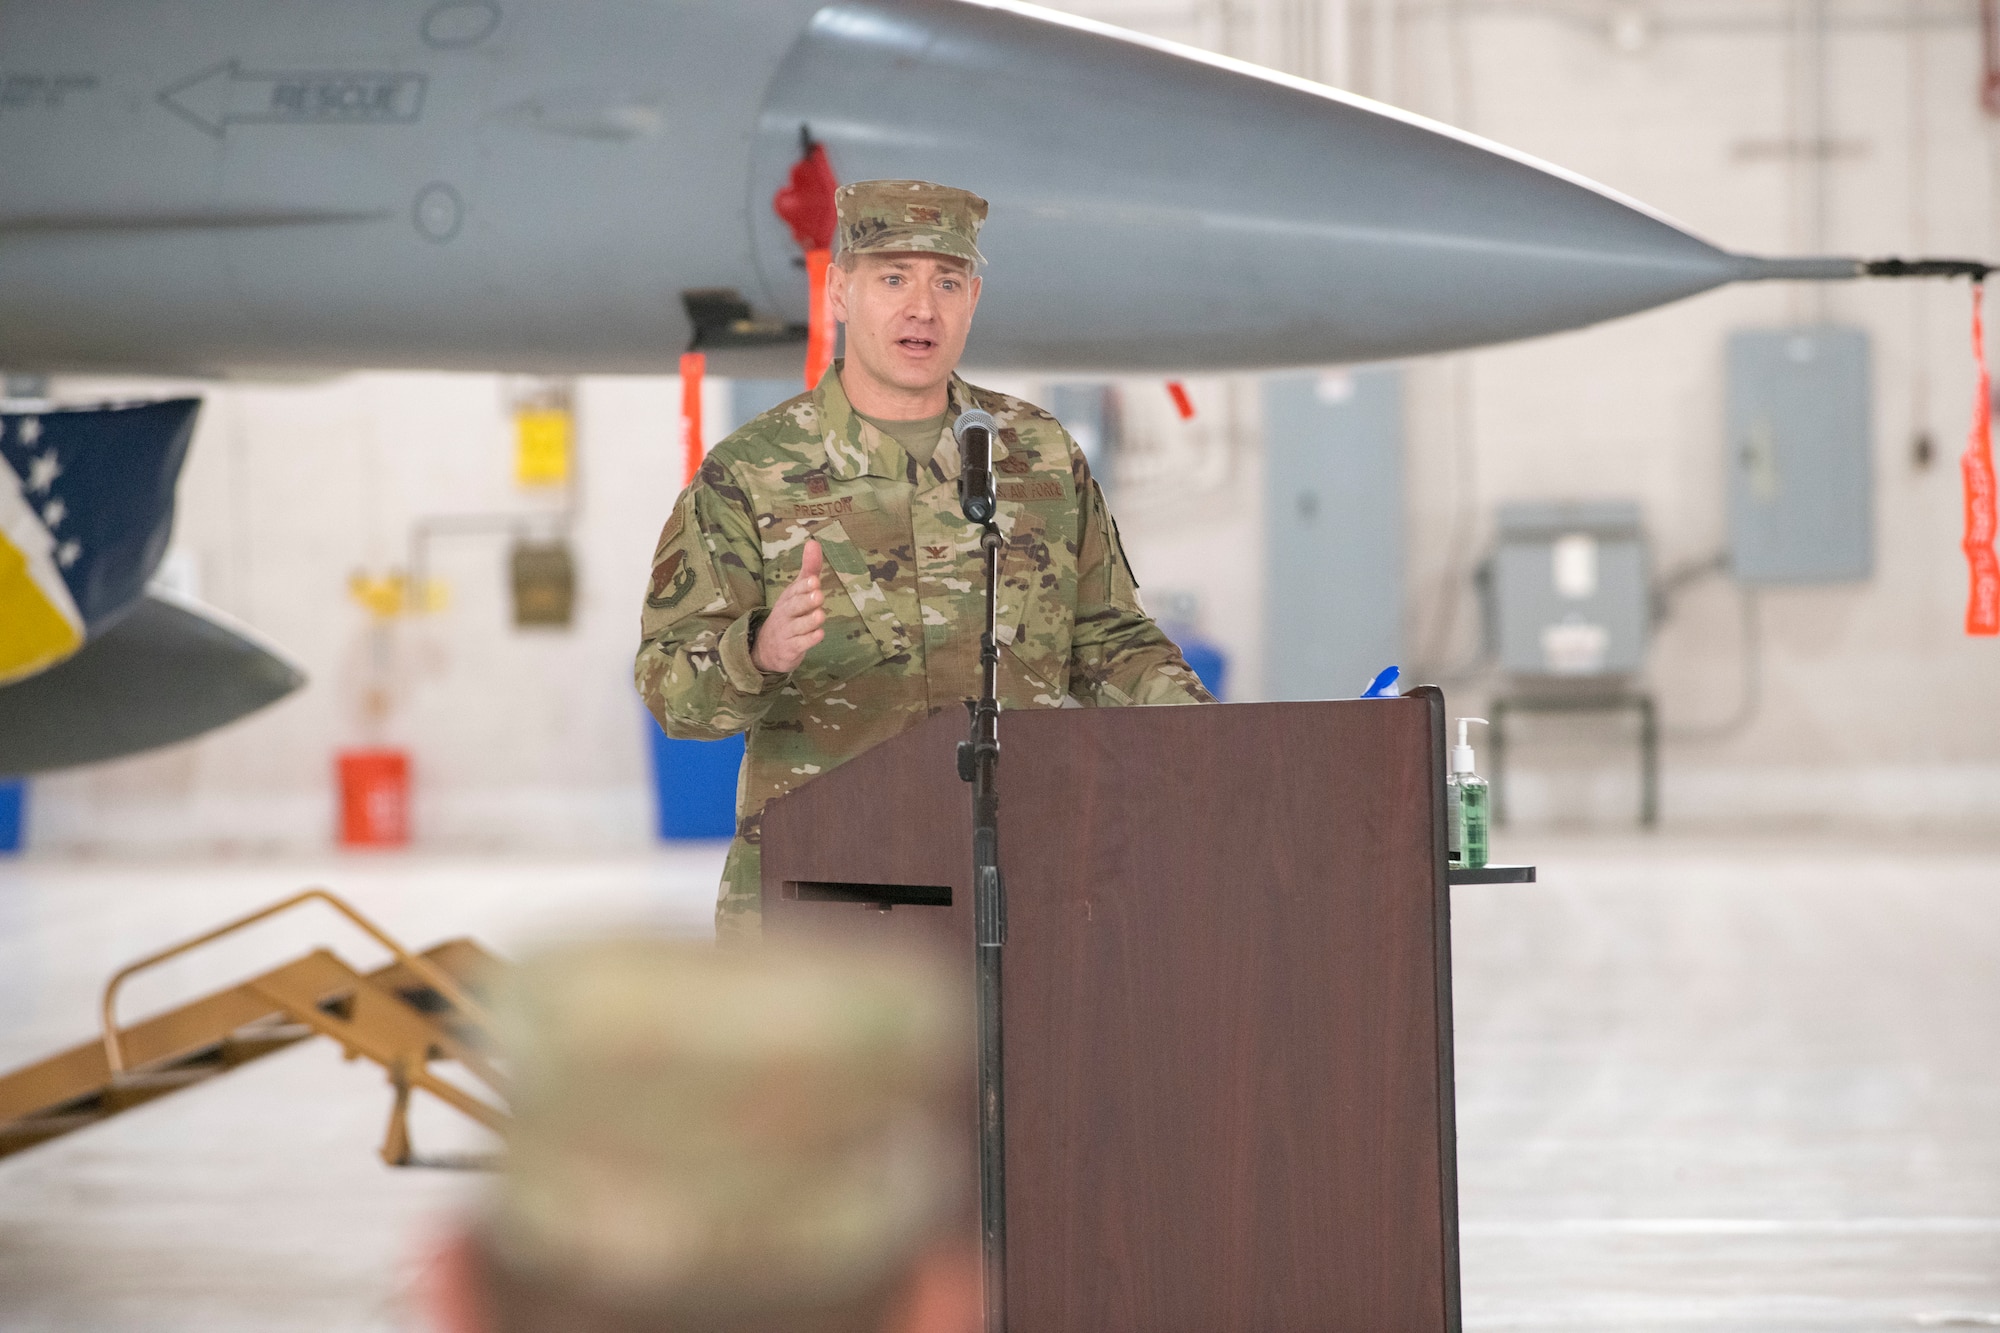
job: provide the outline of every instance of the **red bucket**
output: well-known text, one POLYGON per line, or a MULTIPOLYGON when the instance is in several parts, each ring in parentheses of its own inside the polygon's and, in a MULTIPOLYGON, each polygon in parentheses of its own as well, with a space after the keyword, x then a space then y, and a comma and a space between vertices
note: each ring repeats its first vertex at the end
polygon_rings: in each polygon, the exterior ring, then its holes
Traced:
POLYGON ((341 809, 340 842, 348 847, 400 847, 409 842, 409 760, 406 752, 394 749, 367 749, 340 752, 336 757, 341 809))

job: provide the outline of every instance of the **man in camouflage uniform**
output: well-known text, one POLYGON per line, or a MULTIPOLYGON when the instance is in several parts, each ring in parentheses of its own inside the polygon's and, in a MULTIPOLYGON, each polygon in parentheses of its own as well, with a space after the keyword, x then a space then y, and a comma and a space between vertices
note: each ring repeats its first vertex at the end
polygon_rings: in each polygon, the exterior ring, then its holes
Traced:
POLYGON ((423 1290, 433 1326, 443 1333, 969 1333, 980 1325, 979 1249, 966 1209, 971 1169, 959 1129, 970 1002, 933 960, 897 952, 769 947, 746 951, 630 935, 564 944, 508 971, 496 1004, 498 1046, 510 1069, 510 1122, 504 1168, 480 1210, 434 1258, 423 1290))
POLYGON ((1061 707, 1066 696, 1085 706, 1213 702, 1174 645, 1146 615, 1101 491, 1076 443, 1054 418, 1031 404, 967 384, 954 374, 981 290, 977 236, 988 206, 975 195, 921 181, 868 181, 838 191, 840 251, 828 285, 833 315, 845 325, 845 353, 812 390, 761 415, 716 446, 677 503, 657 547, 635 671, 640 692, 669 735, 695 739, 750 733, 738 791, 738 828, 725 868, 716 924, 723 939, 755 932, 760 904, 759 825, 765 803, 932 715, 978 695, 984 587, 979 528, 963 519, 956 490, 960 458, 951 427, 962 410, 981 408, 997 419, 998 526, 1004 537, 999 614, 1002 709, 1061 707))

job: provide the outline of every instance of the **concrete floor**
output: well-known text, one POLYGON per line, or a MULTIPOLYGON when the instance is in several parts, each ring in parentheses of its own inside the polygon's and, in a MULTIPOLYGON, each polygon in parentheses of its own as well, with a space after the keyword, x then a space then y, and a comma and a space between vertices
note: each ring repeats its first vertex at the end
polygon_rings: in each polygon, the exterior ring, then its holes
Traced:
MULTIPOLYGON (((407 1293, 427 1250, 480 1184, 472 1172, 387 1169, 375 1158, 389 1104, 387 1086, 373 1065, 344 1063, 331 1044, 315 1040, 88 1130, 0 1161, 0 1330, 126 1333, 294 1333, 418 1328, 407 1293)), ((0 863, 0 1071, 89 1037, 104 979, 122 964, 314 883, 330 888, 415 948, 467 933, 504 953, 518 953, 557 932, 634 919, 693 936, 709 934, 721 846, 640 859, 574 862, 446 860, 412 856, 357 856, 310 864, 0 863)), ((362 967, 386 957, 324 908, 259 926, 255 935, 133 982, 121 1012, 135 1016, 264 969, 324 942, 362 967)), ((480 1149, 483 1135, 452 1111, 420 1097, 414 1102, 413 1139, 424 1155, 480 1149)))
MULTIPOLYGON (((1468 1329, 1853 1330, 2000 1325, 2000 846, 1803 841, 1718 842, 1660 839, 1503 839, 1500 855, 1541 865, 1541 884, 1458 890, 1455 931, 1465 1323, 1468 1329)), ((388 1093, 370 1067, 344 1064, 325 1043, 313 1043, 0 1164, 0 1327, 9 1330, 365 1330, 415 1328, 406 1293, 427 1246, 479 1187, 467 1173, 388 1170, 373 1159, 388 1093)), ((0 863, 0 1070, 86 1037, 102 978, 128 959, 315 881, 334 887, 411 944, 469 932, 506 953, 579 923, 639 918, 694 935, 706 929, 719 848, 625 860, 544 862, 345 857, 316 864, 0 863)), ((360 963, 376 956, 321 916, 289 925, 133 987, 126 1012, 140 1013, 328 941, 360 963)), ((478 1146, 454 1114, 438 1108, 416 1119, 419 1149, 436 1153, 478 1146)))

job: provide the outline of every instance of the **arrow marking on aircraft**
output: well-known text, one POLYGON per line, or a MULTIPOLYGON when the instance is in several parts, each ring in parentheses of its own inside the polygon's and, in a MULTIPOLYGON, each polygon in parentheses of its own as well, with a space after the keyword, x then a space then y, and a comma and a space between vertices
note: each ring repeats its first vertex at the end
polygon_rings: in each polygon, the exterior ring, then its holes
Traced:
POLYGON ((209 135, 221 139, 231 124, 413 124, 420 118, 427 82, 425 74, 385 71, 250 71, 232 58, 171 85, 157 95, 161 103, 209 135))

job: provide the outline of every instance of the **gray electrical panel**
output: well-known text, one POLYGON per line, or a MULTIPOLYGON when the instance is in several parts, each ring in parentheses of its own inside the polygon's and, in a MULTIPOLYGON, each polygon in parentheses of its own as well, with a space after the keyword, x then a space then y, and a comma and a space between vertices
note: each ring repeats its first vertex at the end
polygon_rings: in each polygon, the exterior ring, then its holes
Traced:
POLYGON ((725 434, 731 433, 771 408, 803 391, 802 377, 789 377, 784 379, 735 378, 730 381, 730 416, 725 434))
POLYGON ((1733 577, 1746 583, 1812 583, 1862 580, 1872 574, 1871 396, 1868 334, 1857 328, 1823 326, 1788 330, 1742 331, 1731 335, 1727 347, 1730 559, 1733 577))
POLYGON ((1263 389, 1266 452, 1267 694, 1278 701, 1358 696, 1383 667, 1402 662, 1403 572, 1403 382, 1399 370, 1379 368, 1268 378, 1263 389))
POLYGON ((1514 677, 1603 682, 1636 673, 1644 664, 1650 620, 1649 567, 1638 504, 1619 501, 1510 504, 1500 507, 1496 550, 1490 568, 1489 605, 1500 668, 1514 677))
POLYGON ((1103 488, 1110 492, 1120 433, 1119 403, 1115 386, 1107 383, 1058 383, 1048 387, 1048 409, 1067 429, 1085 456, 1095 477, 1103 488))

